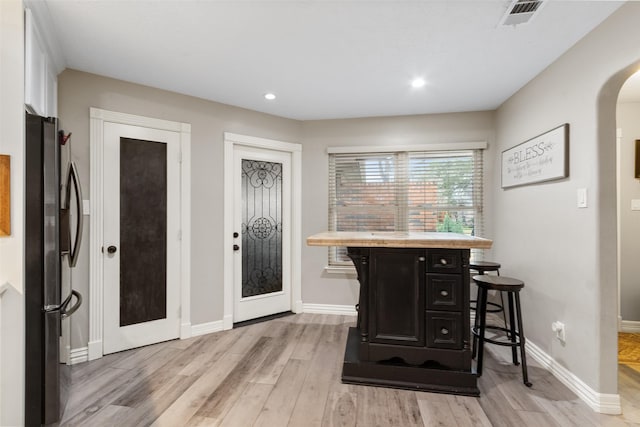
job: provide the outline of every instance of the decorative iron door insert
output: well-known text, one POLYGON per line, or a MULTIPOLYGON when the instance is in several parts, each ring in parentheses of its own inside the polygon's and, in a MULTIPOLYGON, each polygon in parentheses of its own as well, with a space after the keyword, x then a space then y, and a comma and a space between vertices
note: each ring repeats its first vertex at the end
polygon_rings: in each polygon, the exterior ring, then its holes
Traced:
POLYGON ((283 291, 282 264, 282 179, 283 165, 279 163, 242 159, 242 298, 256 296, 283 291))

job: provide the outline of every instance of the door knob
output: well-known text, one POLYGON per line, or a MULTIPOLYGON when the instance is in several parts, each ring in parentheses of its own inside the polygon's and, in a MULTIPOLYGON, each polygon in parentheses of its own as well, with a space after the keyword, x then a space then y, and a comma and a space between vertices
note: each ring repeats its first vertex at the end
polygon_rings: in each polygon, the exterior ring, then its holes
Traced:
POLYGON ((238 251, 240 249, 239 245, 235 244, 233 246, 233 250, 236 251, 238 251))
POLYGON ((109 245, 111 246, 108 246, 107 251, 109 254, 113 254, 117 251, 117 247, 113 245, 109 245))
POLYGON ((239 233, 238 232, 234 232, 233 235, 234 238, 238 238, 239 237, 239 233))

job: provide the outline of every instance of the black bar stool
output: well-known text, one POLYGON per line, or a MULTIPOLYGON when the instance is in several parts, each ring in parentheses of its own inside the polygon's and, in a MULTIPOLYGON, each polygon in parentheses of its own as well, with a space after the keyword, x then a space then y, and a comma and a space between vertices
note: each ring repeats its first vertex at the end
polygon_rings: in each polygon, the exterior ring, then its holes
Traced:
MULTIPOLYGON (((469 269, 477 272, 478 274, 483 275, 487 272, 495 272, 499 277, 501 264, 490 261, 475 261, 470 263, 469 269)), ((488 313, 497 313, 502 312, 503 319, 505 328, 508 328, 505 310, 504 309, 505 304, 504 303, 503 293, 500 291, 500 297, 501 303, 487 302, 488 307, 487 310, 488 313)), ((470 300, 470 309, 476 313, 474 324, 477 329, 478 326, 478 318, 476 308, 477 306, 477 300, 470 300)), ((473 358, 476 356, 474 351, 473 358)))
POLYGON ((525 347, 525 340, 519 295, 520 290, 524 287, 524 282, 517 279, 503 276, 487 275, 476 275, 472 278, 478 287, 478 294, 477 317, 479 317, 479 326, 474 326, 472 330, 473 336, 473 352, 475 356, 477 347, 477 376, 481 377, 482 373, 484 342, 505 346, 511 346, 514 365, 518 365, 517 351, 516 347, 520 347, 523 381, 528 388, 532 385, 528 380, 525 347), (486 325, 487 299, 489 289, 507 293, 510 319, 508 328, 490 325, 486 325), (510 341, 501 341, 485 338, 485 329, 501 330, 509 334, 510 341), (514 318, 514 314, 517 318, 517 329, 514 318), (515 312, 514 309, 514 298, 515 300, 515 312))

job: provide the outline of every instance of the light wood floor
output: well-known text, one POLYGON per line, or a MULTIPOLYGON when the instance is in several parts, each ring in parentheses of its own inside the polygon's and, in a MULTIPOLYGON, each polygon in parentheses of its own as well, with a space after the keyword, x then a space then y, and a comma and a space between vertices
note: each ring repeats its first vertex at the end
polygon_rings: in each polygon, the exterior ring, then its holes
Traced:
POLYGON ((530 360, 529 376, 534 386, 530 389, 522 385, 520 368, 508 363, 496 346, 489 346, 484 373, 479 380, 480 398, 341 384, 340 374, 347 329, 354 324, 354 317, 327 315, 300 314, 186 340, 173 341, 106 356, 98 360, 74 366, 71 396, 61 424, 65 426, 258 426, 508 426, 627 426, 640 424, 640 372, 626 366, 620 367, 620 387, 625 413, 621 416, 607 416, 595 413, 548 372, 530 360))

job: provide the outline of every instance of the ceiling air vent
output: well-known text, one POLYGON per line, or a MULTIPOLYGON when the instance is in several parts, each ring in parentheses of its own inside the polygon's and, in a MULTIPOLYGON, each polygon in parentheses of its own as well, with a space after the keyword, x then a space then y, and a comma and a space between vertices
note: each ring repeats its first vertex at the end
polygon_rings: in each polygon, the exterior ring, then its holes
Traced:
POLYGON ((540 10, 545 0, 513 0, 502 19, 501 24, 504 25, 516 25, 529 22, 536 12, 540 10))

